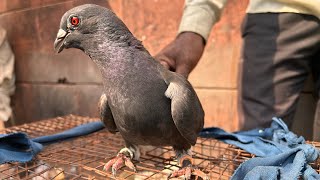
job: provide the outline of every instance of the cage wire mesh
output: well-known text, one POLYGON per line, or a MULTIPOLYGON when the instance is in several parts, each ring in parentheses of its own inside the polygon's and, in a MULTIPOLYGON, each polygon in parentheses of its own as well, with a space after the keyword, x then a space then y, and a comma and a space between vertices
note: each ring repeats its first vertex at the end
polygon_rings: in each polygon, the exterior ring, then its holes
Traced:
MULTIPOLYGON (((109 172, 104 171, 103 167, 106 162, 115 156, 124 145, 124 143, 119 133, 115 135, 110 133, 106 130, 102 130, 89 135, 71 139, 45 146, 44 150, 33 160, 27 163, 9 163, 0 165, 0 179, 21 179, 44 180, 52 179, 56 180, 65 179, 77 179, 82 180, 97 179, 166 179, 169 173, 179 168, 176 161, 171 147, 143 147, 140 162, 134 162, 137 167, 138 172, 136 173, 125 167, 119 170, 116 178, 112 176, 109 172)), ((195 165, 207 173, 210 179, 229 179, 237 167, 244 161, 255 156, 233 146, 225 144, 214 139, 198 138, 197 144, 193 147, 194 159, 195 165)), ((76 126, 98 120, 92 118, 69 115, 68 116, 45 120, 37 122, 9 128, 0 133, 26 132, 30 138, 52 134, 66 130, 76 126)), ((319 173, 320 160, 310 165, 319 173)), ((320 143, 316 142, 307 142, 319 148, 320 143)))

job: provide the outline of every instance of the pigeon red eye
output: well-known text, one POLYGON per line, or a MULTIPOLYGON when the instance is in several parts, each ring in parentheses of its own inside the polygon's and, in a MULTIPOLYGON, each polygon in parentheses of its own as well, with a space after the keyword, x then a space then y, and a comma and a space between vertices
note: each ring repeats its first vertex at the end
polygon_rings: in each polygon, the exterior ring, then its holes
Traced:
POLYGON ((71 17, 70 21, 73 26, 77 26, 79 23, 79 18, 75 16, 71 17))

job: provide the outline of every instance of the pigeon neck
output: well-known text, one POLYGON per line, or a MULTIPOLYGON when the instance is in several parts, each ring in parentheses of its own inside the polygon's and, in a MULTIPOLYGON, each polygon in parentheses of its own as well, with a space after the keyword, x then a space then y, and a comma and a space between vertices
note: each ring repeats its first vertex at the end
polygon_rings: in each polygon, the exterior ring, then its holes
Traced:
POLYGON ((134 57, 141 53, 144 54, 146 53, 136 49, 136 48, 141 46, 134 45, 130 45, 122 43, 108 43, 108 41, 106 41, 97 44, 96 48, 85 51, 87 55, 88 54, 98 67, 103 75, 103 76, 108 84, 120 83, 121 78, 127 75, 129 69, 133 70, 133 67, 138 67, 139 62, 136 61, 134 57), (119 82, 113 82, 118 80, 119 82))
POLYGON ((95 49, 97 50, 93 53, 89 52, 88 54, 92 59, 99 67, 108 68, 114 68, 114 66, 118 65, 125 60, 126 61, 130 61, 131 59, 129 58, 130 54, 130 52, 127 47, 125 47, 118 45, 120 46, 107 46, 103 48, 102 47, 95 49))
POLYGON ((138 51, 142 51, 147 52, 147 51, 142 44, 141 41, 137 40, 131 33, 125 33, 121 36, 110 36, 106 34, 94 36, 88 41, 83 43, 84 48, 83 49, 86 54, 99 66, 105 66, 107 63, 111 68, 114 63, 118 63, 120 62, 133 60, 134 59, 127 56, 132 56, 132 54, 138 51))

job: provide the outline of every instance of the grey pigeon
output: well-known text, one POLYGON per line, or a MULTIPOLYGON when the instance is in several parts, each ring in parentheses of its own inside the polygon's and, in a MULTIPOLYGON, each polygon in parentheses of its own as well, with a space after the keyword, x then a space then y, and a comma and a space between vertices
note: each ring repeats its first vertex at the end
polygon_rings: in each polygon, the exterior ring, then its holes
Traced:
MULTIPOLYGON (((203 129, 204 119, 204 112, 197 96, 190 83, 182 76, 166 69, 149 54, 140 41, 136 39, 126 26, 111 10, 97 5, 90 4, 86 4, 74 8, 66 12, 62 17, 59 30, 54 45, 55 49, 60 53, 63 49, 72 48, 77 48, 81 50, 91 58, 99 68, 103 79, 104 91, 100 100, 100 107, 101 119, 111 133, 120 132, 125 142, 126 148, 122 149, 115 158, 110 160, 105 166, 106 170, 112 167, 113 174, 124 165, 136 170, 130 159, 138 160, 140 155, 138 145, 166 146, 172 146, 176 153, 180 164, 185 163, 180 160, 187 160, 191 161, 191 154, 190 149, 196 142, 198 134, 203 129)), ((193 166, 189 165, 174 173, 170 176, 178 176, 183 172, 189 172, 184 174, 190 178, 190 171, 194 174, 201 173, 196 168, 190 169, 185 169, 193 166)))

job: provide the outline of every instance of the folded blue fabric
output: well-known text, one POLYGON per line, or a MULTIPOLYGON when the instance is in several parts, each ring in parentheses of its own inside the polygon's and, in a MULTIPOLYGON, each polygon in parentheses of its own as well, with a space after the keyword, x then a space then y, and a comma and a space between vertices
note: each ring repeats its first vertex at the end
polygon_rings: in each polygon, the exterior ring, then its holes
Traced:
POLYGON ((43 149, 42 144, 51 143, 58 141, 89 134, 104 128, 103 122, 94 122, 82 125, 76 127, 57 134, 30 139, 25 133, 0 134, 0 164, 11 162, 22 162, 22 163, 26 162, 31 161, 33 157, 43 149))
POLYGON ((8 162, 27 162, 31 160, 36 154, 42 150, 42 145, 29 139, 26 134, 22 133, 16 133, 12 134, 1 134, 0 137, 0 164, 2 164, 8 162))
POLYGON ((233 175, 231 179, 236 180, 248 179, 253 180, 286 179, 290 180, 295 179, 302 175, 304 179, 320 179, 320 175, 307 163, 313 162, 319 157, 319 150, 311 145, 305 143, 304 137, 299 137, 290 131, 286 125, 281 119, 274 118, 270 128, 262 129, 254 129, 254 130, 230 133, 218 128, 205 128, 200 134, 201 137, 214 138, 229 144, 234 145, 250 153, 260 156, 249 160, 240 165, 233 175))
POLYGON ((96 121, 98 122, 93 122, 81 125, 78 126, 68 130, 62 132, 57 134, 33 138, 32 141, 44 144, 47 143, 52 143, 58 141, 85 135, 90 134, 97 131, 102 129, 105 127, 103 123, 100 121, 96 121))

